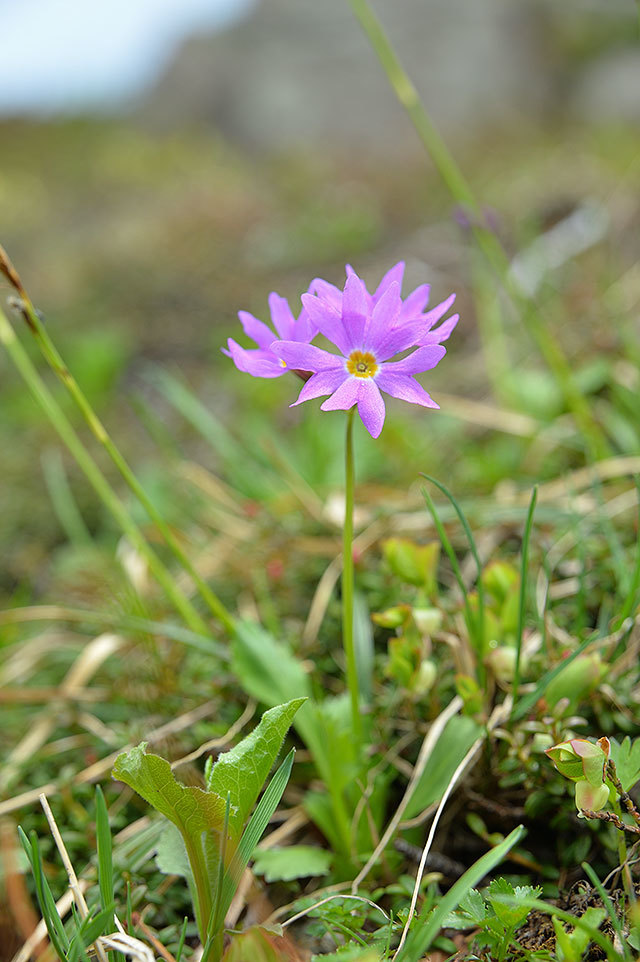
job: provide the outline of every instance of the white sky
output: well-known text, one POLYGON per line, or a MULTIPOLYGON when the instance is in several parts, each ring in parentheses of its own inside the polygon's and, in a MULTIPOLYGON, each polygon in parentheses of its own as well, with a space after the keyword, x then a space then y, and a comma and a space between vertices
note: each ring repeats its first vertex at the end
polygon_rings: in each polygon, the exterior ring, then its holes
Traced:
POLYGON ((0 113, 66 111, 85 106, 101 106, 135 94, 156 78, 183 38, 197 30, 217 28, 231 21, 254 5, 255 0, 0 0, 0 113))

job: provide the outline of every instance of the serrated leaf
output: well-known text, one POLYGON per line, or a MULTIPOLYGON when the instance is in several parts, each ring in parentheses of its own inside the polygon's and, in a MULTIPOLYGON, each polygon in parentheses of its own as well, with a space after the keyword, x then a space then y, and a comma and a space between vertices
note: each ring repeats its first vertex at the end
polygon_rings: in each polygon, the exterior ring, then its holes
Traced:
POLYGON ((630 736, 626 736, 620 745, 615 739, 611 739, 611 757, 616 767, 617 773, 623 787, 624 791, 629 791, 640 778, 640 738, 636 738, 632 743, 630 736))
POLYGON ((140 745, 117 757, 112 772, 112 777, 127 784, 157 810, 177 826, 184 838, 200 840, 201 833, 207 831, 219 833, 224 825, 226 801, 218 795, 195 786, 185 786, 178 782, 172 772, 169 762, 159 756, 145 753, 146 743, 140 745))
POLYGON ((220 756, 209 773, 207 789, 225 800, 229 795, 232 807, 229 823, 231 838, 238 837, 273 765, 295 714, 304 702, 305 698, 297 698, 265 712, 259 725, 234 748, 220 756))
POLYGON ((478 924, 482 922, 487 913, 486 906, 483 897, 479 891, 471 888, 460 902, 459 909, 467 915, 471 919, 478 924))
POLYGON ((331 852, 325 849, 306 845, 296 845, 293 846, 260 850, 255 851, 253 869, 256 874, 264 876, 266 882, 283 881, 288 881, 299 878, 319 876, 328 874, 332 862, 333 856, 331 852))
POLYGON ((515 888, 503 877, 492 881, 487 892, 487 898, 496 915, 508 930, 512 930, 523 924, 527 917, 530 910, 527 905, 520 905, 516 903, 540 896, 541 890, 530 886, 519 886, 515 888))

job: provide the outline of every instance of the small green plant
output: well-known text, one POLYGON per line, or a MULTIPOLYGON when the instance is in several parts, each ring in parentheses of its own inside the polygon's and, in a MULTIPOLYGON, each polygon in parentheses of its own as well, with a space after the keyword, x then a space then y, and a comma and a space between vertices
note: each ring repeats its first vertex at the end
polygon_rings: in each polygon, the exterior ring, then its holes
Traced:
POLYGON ((526 900, 539 897, 542 889, 529 886, 514 886, 502 877, 492 881, 484 894, 476 889, 471 889, 461 901, 457 910, 449 914, 444 923, 446 927, 458 929, 480 928, 480 932, 474 940, 478 948, 487 948, 496 962, 503 962, 510 950, 518 947, 516 936, 517 930, 525 923, 530 911, 526 900))
POLYGON ((203 962, 219 962, 223 953, 224 920, 239 880, 285 789, 293 761, 293 751, 289 754, 276 773, 245 829, 245 824, 281 747, 285 734, 304 699, 298 698, 266 712, 257 728, 231 750, 219 757, 216 763, 208 762, 205 771, 205 789, 180 784, 174 777, 169 762, 156 755, 146 753, 144 743, 118 757, 113 767, 113 777, 129 785, 170 822, 161 840, 158 851, 158 864, 163 872, 185 876, 190 887, 198 929, 203 946, 203 962))

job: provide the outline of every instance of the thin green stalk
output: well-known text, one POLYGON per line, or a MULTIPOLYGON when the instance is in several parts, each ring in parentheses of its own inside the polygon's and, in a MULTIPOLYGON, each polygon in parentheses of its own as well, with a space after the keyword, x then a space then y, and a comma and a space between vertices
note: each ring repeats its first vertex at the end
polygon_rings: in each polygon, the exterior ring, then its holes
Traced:
MULTIPOLYGON (((212 613, 229 632, 233 632, 233 618, 226 608, 198 573, 173 534, 170 528, 146 492, 110 436, 82 390, 64 362, 14 270, 14 275, 17 280, 21 303, 20 308, 31 332, 46 361, 74 400, 96 440, 104 449, 126 482, 162 535, 170 551, 193 580, 200 594, 212 613)), ((0 257, 6 258, 6 254, 0 249, 0 257)))
POLYGON ((402 66, 379 21, 366 0, 349 0, 352 10, 363 28, 396 96, 407 112, 422 142, 454 200, 471 214, 471 230, 477 245, 500 280, 509 297, 519 310, 541 354, 562 389, 565 401, 585 439, 594 458, 605 457, 609 452, 609 446, 599 426, 592 416, 589 406, 577 385, 570 365, 556 339, 549 335, 534 303, 524 294, 512 277, 508 259, 495 233, 484 226, 482 212, 470 186, 431 120, 413 84, 402 66))
POLYGON ((84 446, 64 413, 51 394, 23 348, 5 314, 0 309, 0 339, 25 382, 102 501, 133 545, 145 559, 155 577, 191 629, 201 634, 208 634, 208 627, 195 608, 176 583, 171 574, 148 544, 137 525, 131 518, 124 505, 84 446))
POLYGON ((529 544, 538 491, 537 485, 535 485, 532 492, 523 536, 521 556, 520 587, 519 596, 518 619, 516 642, 516 658, 512 688, 513 694, 512 716, 517 701, 520 678, 521 655, 524 627, 529 544))
POLYGON ((354 641, 354 575, 353 552, 353 520, 355 471, 353 449, 353 425, 355 406, 348 411, 347 418, 345 455, 345 517, 343 533, 342 609, 343 644, 347 665, 347 681, 350 695, 353 733, 357 743, 361 742, 362 724, 360 712, 358 677, 354 641))

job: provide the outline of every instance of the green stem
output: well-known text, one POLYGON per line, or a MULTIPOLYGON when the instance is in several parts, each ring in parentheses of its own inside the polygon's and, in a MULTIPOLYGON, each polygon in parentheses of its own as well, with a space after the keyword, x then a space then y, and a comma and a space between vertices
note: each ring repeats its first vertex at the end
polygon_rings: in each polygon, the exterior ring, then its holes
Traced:
POLYGON ((366 0, 349 0, 352 10, 363 28, 396 96, 406 111, 445 185, 456 202, 466 208, 471 215, 471 229, 474 239, 513 303, 522 314, 522 318, 545 361, 562 389, 565 401, 585 439, 594 458, 606 457, 610 448, 600 428, 594 419, 587 402, 577 385, 570 365, 556 339, 549 335, 536 306, 522 291, 512 276, 508 259, 496 235, 483 224, 482 212, 470 186, 431 120, 413 84, 402 66, 379 21, 366 0))
POLYGON ((18 339, 5 314, 0 309, 0 339, 25 382, 98 495, 133 545, 145 559, 155 577, 191 629, 202 634, 209 634, 207 625, 176 583, 171 574, 148 544, 138 527, 92 457, 87 451, 67 418, 44 383, 18 339))
MULTIPOLYGON (((622 874, 623 886, 630 903, 635 901, 635 893, 629 865, 628 864, 628 854, 625 839, 624 832, 616 830, 618 855, 622 874)), ((610 803, 614 812, 618 817, 620 821, 623 821, 622 814, 622 809, 617 797, 612 797, 613 792, 610 796, 610 803)))
POLYGON ((72 397, 97 441, 104 449, 126 482, 162 535, 170 551, 193 580, 200 594, 212 613, 229 632, 233 632, 233 618, 212 590, 200 576, 176 539, 168 525, 151 500, 96 414, 86 396, 65 364, 25 291, 21 289, 21 304, 28 326, 46 361, 72 397))
POLYGON ((362 729, 359 701, 359 690, 354 641, 354 584, 353 539, 354 482, 355 476, 353 448, 353 425, 355 406, 348 411, 347 418, 345 455, 345 517, 343 533, 342 609, 343 645, 346 657, 347 669, 347 681, 350 694, 353 735, 358 745, 361 741, 362 729))

